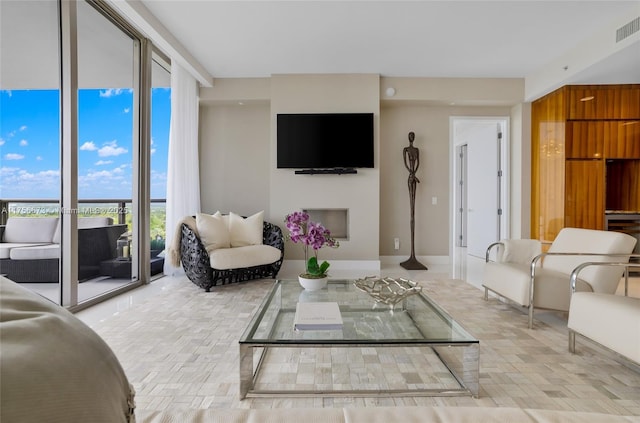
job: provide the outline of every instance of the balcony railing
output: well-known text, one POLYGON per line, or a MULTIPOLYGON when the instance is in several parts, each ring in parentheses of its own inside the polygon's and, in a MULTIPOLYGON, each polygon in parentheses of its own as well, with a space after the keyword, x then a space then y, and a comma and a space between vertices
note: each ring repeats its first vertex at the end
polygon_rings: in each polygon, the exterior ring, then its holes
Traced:
MULTIPOLYGON (((0 225, 5 225, 8 218, 12 216, 39 216, 43 217, 48 216, 59 216, 65 213, 75 213, 81 216, 106 216, 113 217, 115 222, 119 224, 130 224, 131 205, 132 199, 78 199, 78 210, 62 210, 59 206, 59 202, 51 199, 0 199, 0 225)), ((153 204, 165 204, 167 199, 150 199, 152 205, 151 232, 153 238, 160 236, 163 240, 165 237, 164 218, 153 222, 153 204)), ((164 214, 165 207, 161 212, 164 214)))

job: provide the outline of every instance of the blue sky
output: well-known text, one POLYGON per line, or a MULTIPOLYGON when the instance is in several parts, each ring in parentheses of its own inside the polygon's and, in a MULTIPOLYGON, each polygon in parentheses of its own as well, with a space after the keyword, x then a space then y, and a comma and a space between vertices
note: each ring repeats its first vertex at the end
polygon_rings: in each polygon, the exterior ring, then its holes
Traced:
MULTIPOLYGON (((6 90, 0 92, 0 199, 26 199, 59 198, 60 185, 59 94, 57 90, 6 90)), ((78 144, 78 195, 79 199, 102 198, 131 198, 132 168, 132 136, 133 120, 132 115, 133 93, 130 89, 84 89, 79 91, 78 144)), ((151 198, 165 198, 170 112, 170 88, 155 88, 152 95, 151 198)))

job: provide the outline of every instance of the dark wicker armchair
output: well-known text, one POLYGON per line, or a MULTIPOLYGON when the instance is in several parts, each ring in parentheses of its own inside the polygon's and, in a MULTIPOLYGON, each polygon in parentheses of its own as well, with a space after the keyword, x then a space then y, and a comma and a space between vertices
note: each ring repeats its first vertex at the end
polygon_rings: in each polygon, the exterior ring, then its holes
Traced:
POLYGON ((281 267, 284 255, 284 241, 282 230, 277 226, 265 221, 263 225, 263 244, 273 246, 281 251, 280 258, 276 262, 264 265, 242 268, 223 270, 215 269, 210 266, 210 258, 202 242, 188 225, 183 224, 182 229, 180 247, 180 254, 182 265, 186 275, 193 283, 202 288, 207 292, 214 286, 262 278, 275 278, 281 267))

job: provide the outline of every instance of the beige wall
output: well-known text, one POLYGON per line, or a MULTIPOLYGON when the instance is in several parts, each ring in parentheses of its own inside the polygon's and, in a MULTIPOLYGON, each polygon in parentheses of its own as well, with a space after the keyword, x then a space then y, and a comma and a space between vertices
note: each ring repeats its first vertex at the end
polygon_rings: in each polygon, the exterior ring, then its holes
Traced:
POLYGON ((260 210, 265 210, 265 217, 270 220, 269 210, 270 134, 270 109, 268 104, 236 105, 200 105, 200 134, 199 138, 201 187, 201 208, 203 212, 212 213, 218 210, 224 213, 231 211, 248 216, 260 210))
MULTIPOLYGON (((247 214, 264 209, 267 219, 282 226, 285 214, 301 208, 349 208, 350 239, 342 242, 338 250, 322 249, 321 258, 328 259, 377 261, 382 256, 406 256, 410 253, 409 202, 407 183, 408 172, 403 163, 402 150, 408 143, 407 132, 416 132, 414 145, 420 148, 421 160, 417 176, 421 180, 416 196, 416 256, 448 257, 450 245, 450 116, 498 116, 511 118, 511 208, 517 215, 511 222, 512 235, 526 228, 529 199, 525 191, 530 175, 519 176, 521 171, 528 172, 528 106, 519 104, 523 97, 523 80, 425 80, 418 78, 382 78, 377 75, 275 75, 270 78, 243 80, 217 80, 213 88, 201 89, 201 108, 200 129, 202 208, 204 212, 231 211, 247 214), (371 112, 375 114, 375 169, 358 169, 357 175, 295 175, 293 170, 276 169, 276 114, 294 112, 371 112), (391 99, 385 98, 385 88, 396 86, 396 95, 391 99), (401 239, 400 250, 394 250, 394 237, 401 239), (449 105, 447 91, 459 106, 449 105), (432 205, 432 197, 437 197, 437 205, 432 205)), ((301 249, 296 245, 287 245, 286 259, 302 259, 301 249)))
POLYGON ((420 167, 416 174, 420 181, 417 187, 415 211, 415 256, 448 256, 451 220, 450 203, 451 199, 450 186, 451 162, 450 151, 450 116, 509 116, 510 108, 506 107, 405 106, 394 104, 381 110, 381 223, 380 256, 410 255, 410 207, 407 183, 408 171, 404 165, 402 151, 409 144, 407 136, 411 130, 415 133, 414 146, 420 148, 420 167), (400 238, 400 250, 394 250, 394 241, 395 237, 400 238), (432 204, 432 197, 437 197, 437 205, 432 204))
MULTIPOLYGON (((324 248, 321 252, 321 259, 362 260, 378 261, 379 257, 379 212, 380 208, 379 165, 379 75, 276 75, 271 78, 271 150, 270 163, 271 191, 270 202, 271 214, 278 221, 283 221, 286 214, 296 210, 308 208, 348 209, 348 221, 349 239, 340 241, 340 248, 336 250, 324 248), (276 128, 275 121, 277 113, 311 113, 315 112, 351 112, 374 113, 375 158, 376 167, 372 169, 359 169, 356 175, 295 175, 293 169, 276 169, 276 128)), ((292 244, 286 249, 285 258, 303 259, 301 247, 292 244)))

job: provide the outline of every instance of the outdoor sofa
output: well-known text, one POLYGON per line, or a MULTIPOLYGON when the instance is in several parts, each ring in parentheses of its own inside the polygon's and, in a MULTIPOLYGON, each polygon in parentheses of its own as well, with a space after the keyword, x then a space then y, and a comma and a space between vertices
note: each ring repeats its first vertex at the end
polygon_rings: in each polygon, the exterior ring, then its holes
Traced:
MULTIPOLYGON (((26 283, 57 283, 59 279, 60 244, 61 236, 60 219, 56 217, 10 217, 7 221, 6 225, 0 226, 0 273, 15 282, 26 283)), ((127 229, 127 225, 114 225, 111 217, 78 217, 78 277, 80 281, 86 280, 100 275, 100 262, 115 258, 116 254, 116 241, 127 229)))

